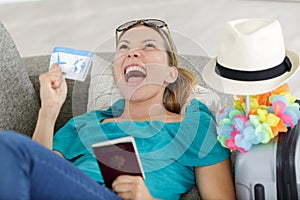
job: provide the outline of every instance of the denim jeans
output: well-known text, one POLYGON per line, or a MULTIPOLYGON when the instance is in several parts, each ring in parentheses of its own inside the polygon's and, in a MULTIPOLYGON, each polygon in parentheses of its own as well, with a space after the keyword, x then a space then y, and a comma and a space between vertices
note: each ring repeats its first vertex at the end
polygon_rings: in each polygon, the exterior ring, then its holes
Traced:
POLYGON ((94 180, 89 177, 71 163, 50 150, 35 142, 28 137, 11 131, 0 131, 0 199, 10 200, 27 199, 61 199, 66 200, 70 199, 74 200, 79 199, 83 199, 87 200, 94 199, 120 199, 117 195, 105 187, 99 184, 94 180))

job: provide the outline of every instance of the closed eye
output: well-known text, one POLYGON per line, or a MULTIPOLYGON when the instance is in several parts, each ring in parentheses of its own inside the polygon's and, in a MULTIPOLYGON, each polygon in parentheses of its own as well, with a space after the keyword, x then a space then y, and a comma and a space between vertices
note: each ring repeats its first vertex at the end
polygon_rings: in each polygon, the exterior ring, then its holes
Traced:
POLYGON ((130 46, 130 42, 127 40, 120 40, 118 46, 117 45, 117 50, 120 51, 128 50, 130 48, 129 44, 130 46))
POLYGON ((156 45, 155 45, 152 43, 147 43, 146 45, 145 43, 144 49, 156 49, 156 45))
POLYGON ((118 49, 119 50, 128 50, 129 48, 129 46, 125 44, 121 44, 118 49))

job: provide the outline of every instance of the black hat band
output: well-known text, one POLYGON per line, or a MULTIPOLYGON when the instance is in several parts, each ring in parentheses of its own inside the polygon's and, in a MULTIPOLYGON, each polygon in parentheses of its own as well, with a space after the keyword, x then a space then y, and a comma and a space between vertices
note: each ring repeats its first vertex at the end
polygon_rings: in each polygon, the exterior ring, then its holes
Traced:
POLYGON ((265 70, 253 71, 245 71, 230 69, 221 65, 217 62, 216 63, 215 72, 219 75, 225 78, 241 81, 260 81, 274 78, 279 76, 291 70, 292 65, 288 57, 286 55, 282 63, 274 67, 265 70))

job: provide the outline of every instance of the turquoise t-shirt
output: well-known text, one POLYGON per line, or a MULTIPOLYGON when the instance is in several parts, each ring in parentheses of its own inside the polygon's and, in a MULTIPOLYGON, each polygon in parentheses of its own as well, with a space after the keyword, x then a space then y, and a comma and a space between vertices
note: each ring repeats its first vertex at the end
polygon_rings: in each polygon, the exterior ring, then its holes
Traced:
POLYGON ((92 178, 98 182, 103 182, 102 176, 92 150, 91 145, 101 141, 118 138, 126 136, 134 136, 145 175, 145 183, 149 190, 152 196, 162 199, 179 199, 181 195, 189 190, 195 183, 194 166, 205 166, 217 163, 224 160, 230 156, 230 152, 219 144, 216 138, 215 122, 211 113, 206 106, 197 100, 193 99, 190 105, 186 107, 186 113, 182 122, 174 122, 168 123, 160 121, 146 121, 142 122, 136 121, 109 122, 101 123, 104 119, 120 116, 123 111, 124 105, 123 99, 118 101, 111 107, 105 111, 96 110, 73 118, 63 127, 54 136, 53 148, 63 154, 65 158, 69 160, 92 178))

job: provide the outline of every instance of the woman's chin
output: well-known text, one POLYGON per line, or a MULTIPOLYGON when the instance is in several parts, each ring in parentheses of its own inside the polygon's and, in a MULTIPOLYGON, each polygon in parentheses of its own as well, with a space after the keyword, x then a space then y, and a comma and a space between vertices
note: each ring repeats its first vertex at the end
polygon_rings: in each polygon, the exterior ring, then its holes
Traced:
POLYGON ((144 100, 146 95, 141 91, 140 92, 137 90, 133 91, 128 91, 125 93, 123 93, 123 98, 128 101, 135 101, 133 102, 144 100))
POLYGON ((150 97, 152 92, 151 92, 150 88, 144 88, 148 86, 144 85, 138 85, 138 87, 132 87, 128 88, 127 86, 126 90, 121 90, 122 95, 125 100, 135 102, 144 101, 150 97))

